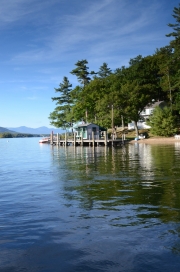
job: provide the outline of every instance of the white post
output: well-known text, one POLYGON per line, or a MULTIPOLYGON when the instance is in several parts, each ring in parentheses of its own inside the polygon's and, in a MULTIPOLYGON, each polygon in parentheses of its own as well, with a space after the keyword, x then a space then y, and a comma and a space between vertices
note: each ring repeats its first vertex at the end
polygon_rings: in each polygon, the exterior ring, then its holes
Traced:
POLYGON ((65 131, 65 147, 67 144, 67 133, 65 131))
POLYGON ((83 146, 83 132, 81 132, 81 146, 83 146))
POLYGON ((51 134, 50 141, 51 145, 53 145, 53 130, 51 134))
POLYGON ((57 140, 56 145, 59 145, 59 134, 57 132, 57 140))
POLYGON ((74 132, 74 146, 76 146, 76 132, 74 132))
POLYGON ((95 145, 94 132, 95 131, 92 131, 92 140, 93 148, 95 145))
POLYGON ((106 147, 107 145, 107 131, 104 131, 104 143, 106 147))

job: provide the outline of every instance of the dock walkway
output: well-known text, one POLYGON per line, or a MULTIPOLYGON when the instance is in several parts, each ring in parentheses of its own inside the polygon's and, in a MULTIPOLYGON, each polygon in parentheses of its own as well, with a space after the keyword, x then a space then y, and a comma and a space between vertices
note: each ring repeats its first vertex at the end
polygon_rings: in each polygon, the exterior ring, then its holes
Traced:
MULTIPOLYGON (((81 137, 76 138, 76 133, 74 133, 74 135, 70 137, 69 138, 67 134, 65 134, 65 138, 64 136, 62 140, 61 137, 58 133, 56 136, 52 133, 46 142, 47 143, 52 145, 65 146, 120 146, 125 143, 125 139, 124 138, 120 139, 108 139, 107 133, 105 134, 103 138, 97 139, 92 135, 92 139, 84 139, 81 137)), ((40 140, 39 142, 41 142, 40 140)))

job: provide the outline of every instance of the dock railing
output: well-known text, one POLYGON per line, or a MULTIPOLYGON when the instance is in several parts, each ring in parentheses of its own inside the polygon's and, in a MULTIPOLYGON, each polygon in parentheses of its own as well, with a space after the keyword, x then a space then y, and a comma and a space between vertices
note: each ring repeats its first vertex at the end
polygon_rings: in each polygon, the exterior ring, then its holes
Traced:
POLYGON ((72 133, 59 134, 55 135, 52 133, 51 132, 50 139, 50 143, 53 145, 59 145, 64 146, 71 145, 75 146, 79 145, 84 146, 84 145, 95 146, 103 145, 105 146, 110 145, 115 146, 113 145, 118 145, 122 143, 124 143, 124 139, 108 139, 108 135, 107 131, 103 131, 103 137, 100 137, 100 135, 96 135, 93 130, 92 132, 92 136, 87 139, 83 138, 83 134, 80 134, 82 135, 77 137, 77 136, 76 132, 72 133))

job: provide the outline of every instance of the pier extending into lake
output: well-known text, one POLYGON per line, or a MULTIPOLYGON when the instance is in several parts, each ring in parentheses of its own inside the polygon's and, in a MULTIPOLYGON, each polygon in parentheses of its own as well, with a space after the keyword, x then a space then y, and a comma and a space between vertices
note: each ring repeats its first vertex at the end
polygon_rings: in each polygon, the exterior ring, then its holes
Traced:
POLYGON ((52 145, 65 146, 88 146, 120 146, 125 143, 125 135, 122 136, 122 139, 117 139, 114 137, 110 139, 108 139, 108 135, 106 131, 105 131, 103 135, 105 136, 101 137, 95 137, 93 131, 91 139, 85 139, 82 137, 77 137, 76 133, 71 134, 71 136, 69 136, 66 132, 63 137, 60 134, 54 135, 53 132, 51 134, 48 141, 46 142, 52 145))

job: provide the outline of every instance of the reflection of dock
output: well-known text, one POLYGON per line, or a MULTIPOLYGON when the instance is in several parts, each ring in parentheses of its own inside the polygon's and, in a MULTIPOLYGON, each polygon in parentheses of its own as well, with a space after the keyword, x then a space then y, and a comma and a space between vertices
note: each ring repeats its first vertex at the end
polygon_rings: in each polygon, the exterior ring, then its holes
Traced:
POLYGON ((39 143, 48 143, 52 145, 65 146, 122 146, 120 145, 124 144, 124 140, 120 139, 108 139, 107 133, 105 133, 103 138, 98 139, 93 136, 95 135, 92 135, 92 139, 83 139, 83 137, 77 137, 75 132, 70 138, 66 133, 63 138, 62 140, 62 136, 58 134, 56 136, 52 134, 49 136, 51 137, 45 138, 49 140, 42 142, 42 140, 39 141, 39 143))

